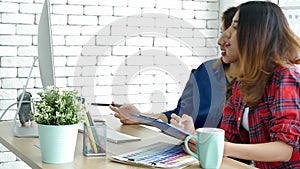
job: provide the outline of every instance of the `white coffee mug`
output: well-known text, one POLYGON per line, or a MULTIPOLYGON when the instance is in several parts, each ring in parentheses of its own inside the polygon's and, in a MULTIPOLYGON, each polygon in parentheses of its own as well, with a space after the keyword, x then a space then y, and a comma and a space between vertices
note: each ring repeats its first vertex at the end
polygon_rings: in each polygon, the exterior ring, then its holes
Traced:
POLYGON ((201 167, 205 168, 206 169, 214 169, 219 168, 222 162, 224 150, 224 140, 225 134, 224 130, 217 128, 200 128, 196 130, 197 134, 198 135, 191 135, 187 137, 186 138, 184 142, 187 152, 199 160, 200 162, 201 167), (189 149, 188 143, 191 138, 192 140, 192 138, 196 140, 196 146, 197 154, 193 152, 189 149))

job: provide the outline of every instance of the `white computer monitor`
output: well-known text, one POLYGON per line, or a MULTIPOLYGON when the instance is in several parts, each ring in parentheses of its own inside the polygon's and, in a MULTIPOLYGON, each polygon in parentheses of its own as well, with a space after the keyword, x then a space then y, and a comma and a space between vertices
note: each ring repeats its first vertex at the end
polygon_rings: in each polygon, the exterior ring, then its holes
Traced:
MULTIPOLYGON (((55 86, 55 78, 53 60, 52 38, 51 29, 50 6, 49 0, 45 0, 44 4, 40 18, 38 29, 38 58, 40 74, 41 79, 44 90, 48 86, 55 86)), ((23 127, 18 124, 16 120, 17 119, 17 115, 20 109, 20 105, 15 116, 13 123, 13 132, 14 136, 19 137, 38 137, 38 133, 37 128, 36 126, 23 127)), ((26 91, 27 85, 28 84, 25 85, 23 93, 26 91)), ((30 77, 31 76, 29 76, 28 81, 30 77)), ((23 98, 21 101, 22 102, 23 98)))
POLYGON ((53 54, 52 41, 51 24, 50 9, 50 5, 49 0, 45 0, 44 4, 40 18, 38 29, 38 58, 40 74, 41 79, 44 90, 47 86, 55 86, 55 76, 53 62, 53 54))

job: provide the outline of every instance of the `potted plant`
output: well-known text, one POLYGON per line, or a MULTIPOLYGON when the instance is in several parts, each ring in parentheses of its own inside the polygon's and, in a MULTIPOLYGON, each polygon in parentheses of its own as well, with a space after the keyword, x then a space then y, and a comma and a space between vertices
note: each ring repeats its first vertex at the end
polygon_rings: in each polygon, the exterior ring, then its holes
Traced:
POLYGON ((78 124, 82 119, 82 113, 81 104, 78 100, 76 95, 77 91, 74 90, 70 91, 61 91, 57 87, 49 86, 42 92, 37 93, 41 98, 41 100, 35 103, 35 111, 31 114, 38 126, 38 130, 39 136, 40 146, 42 157, 42 161, 48 163, 65 163, 72 162, 74 158, 74 154, 76 145, 78 130, 78 124))

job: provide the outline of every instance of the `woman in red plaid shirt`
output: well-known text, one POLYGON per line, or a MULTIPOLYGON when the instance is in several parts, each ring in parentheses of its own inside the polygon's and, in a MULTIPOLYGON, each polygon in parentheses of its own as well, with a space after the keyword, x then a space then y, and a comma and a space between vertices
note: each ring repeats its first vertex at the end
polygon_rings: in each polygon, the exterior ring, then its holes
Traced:
MULTIPOLYGON (((225 130, 225 135, 227 142, 225 141, 224 156, 253 161, 255 166, 259 168, 270 168, 274 169, 291 168, 300 168, 300 69, 295 65, 300 63, 300 40, 291 30, 285 17, 282 11, 277 5, 270 2, 252 1, 240 5, 238 11, 233 19, 232 24, 224 33, 227 38, 226 49, 227 54, 231 56, 239 55, 239 66, 240 70, 236 73, 237 80, 234 86, 232 95, 224 109, 221 128, 225 130)), ((189 128, 190 133, 195 134, 192 118, 186 115, 180 116, 173 115, 172 125, 185 129, 189 128), (184 126, 178 124, 185 124, 184 126)), ((195 150, 195 145, 190 144, 190 148, 195 150)))
POLYGON ((226 52, 230 55, 239 54, 240 65, 240 69, 237 75, 237 81, 233 88, 233 93, 224 110, 221 128, 226 131, 225 137, 229 142, 225 142, 224 156, 228 156, 248 160, 253 160, 257 168, 300 168, 300 69, 295 65, 300 63, 300 42, 298 37, 292 32, 282 11, 276 4, 269 2, 252 2, 241 4, 238 11, 233 19, 232 25, 224 33, 228 39, 226 46, 226 52))

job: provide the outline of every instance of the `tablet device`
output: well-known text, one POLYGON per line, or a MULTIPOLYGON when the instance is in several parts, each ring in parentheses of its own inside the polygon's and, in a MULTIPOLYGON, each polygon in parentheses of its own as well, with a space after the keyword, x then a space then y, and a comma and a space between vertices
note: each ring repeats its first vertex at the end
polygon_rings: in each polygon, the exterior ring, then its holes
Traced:
POLYGON ((163 133, 176 138, 180 140, 184 141, 185 138, 190 134, 165 122, 162 121, 162 120, 137 114, 131 114, 132 117, 140 121, 141 124, 150 125, 148 126, 153 126, 161 130, 163 133))

